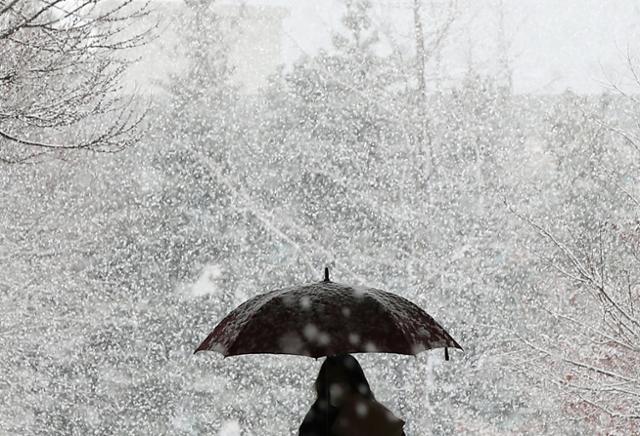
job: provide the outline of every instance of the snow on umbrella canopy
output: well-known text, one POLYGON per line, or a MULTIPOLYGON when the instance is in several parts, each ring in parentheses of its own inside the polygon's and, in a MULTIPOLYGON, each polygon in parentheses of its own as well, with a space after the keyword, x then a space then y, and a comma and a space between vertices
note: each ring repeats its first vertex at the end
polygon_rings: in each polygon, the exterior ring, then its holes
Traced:
POLYGON ((376 289, 334 283, 329 280, 328 268, 325 268, 325 279, 321 282, 275 290, 259 295, 244 302, 224 317, 194 352, 209 350, 220 352, 225 356, 248 354, 288 354, 309 356, 315 358, 345 353, 376 352, 415 355, 424 350, 443 347, 448 361, 448 347, 463 349, 434 319, 414 303, 397 295, 376 289))

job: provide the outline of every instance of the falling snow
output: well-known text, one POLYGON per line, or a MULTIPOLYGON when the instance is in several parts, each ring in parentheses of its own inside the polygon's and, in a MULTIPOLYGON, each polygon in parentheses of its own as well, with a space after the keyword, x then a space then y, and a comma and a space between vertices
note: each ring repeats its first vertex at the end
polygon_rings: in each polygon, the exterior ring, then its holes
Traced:
MULTIPOLYGON (((314 385, 323 358, 308 357, 339 342, 351 346, 381 407, 404 424, 405 435, 640 435, 640 165, 638 8, 629 0, 614 2, 372 0, 211 2, 196 0, 152 1, 0 0, 0 435, 295 435, 316 396, 314 385), (242 333, 252 337, 255 350, 271 345, 285 354, 234 354, 234 339, 242 333), (281 336, 257 321, 277 301, 279 328, 292 326, 281 336), (227 340, 205 339, 230 312, 227 340), (449 349, 449 362, 440 347, 450 345, 447 331, 464 350, 449 349), (421 309, 430 315, 417 324, 405 315, 421 309), (403 341, 405 354, 385 353, 403 341), (331 269, 331 283, 321 282, 325 266, 331 269), (324 325, 319 314, 331 312, 333 323, 324 325), (193 353, 202 341, 210 351, 193 353)), ((367 415, 369 405, 355 404, 352 415, 367 415)))

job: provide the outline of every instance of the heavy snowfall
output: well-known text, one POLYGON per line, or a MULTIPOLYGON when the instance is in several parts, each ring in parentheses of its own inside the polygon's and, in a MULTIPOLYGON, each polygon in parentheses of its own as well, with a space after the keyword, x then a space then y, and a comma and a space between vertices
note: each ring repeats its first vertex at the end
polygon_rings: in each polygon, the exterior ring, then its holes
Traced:
POLYGON ((500 0, 279 0, 275 1, 139 0, 0 0, 0 435, 295 435, 315 395, 313 384, 323 359, 292 355, 260 354, 228 357, 194 350, 225 315, 248 299, 273 289, 320 281, 326 266, 335 282, 379 288, 400 295, 424 309, 458 341, 464 350, 424 350, 414 356, 383 353, 356 354, 377 399, 405 421, 405 435, 640 435, 640 48, 637 30, 640 12, 635 2, 500 0))

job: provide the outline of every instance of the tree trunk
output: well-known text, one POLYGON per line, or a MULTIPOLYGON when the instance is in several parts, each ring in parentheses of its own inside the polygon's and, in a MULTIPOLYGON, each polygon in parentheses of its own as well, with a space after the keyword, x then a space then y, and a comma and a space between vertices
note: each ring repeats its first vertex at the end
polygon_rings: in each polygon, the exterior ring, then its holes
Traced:
POLYGON ((418 169, 416 177, 416 183, 418 188, 422 191, 426 186, 426 182, 433 170, 431 163, 431 154, 429 149, 429 158, 427 158, 427 147, 431 147, 428 140, 428 123, 426 111, 426 92, 425 69, 426 56, 424 40, 424 32, 422 23, 421 6, 421 0, 414 0, 413 12, 416 42, 416 67, 417 89, 417 115, 418 119, 417 140, 417 155, 418 169))

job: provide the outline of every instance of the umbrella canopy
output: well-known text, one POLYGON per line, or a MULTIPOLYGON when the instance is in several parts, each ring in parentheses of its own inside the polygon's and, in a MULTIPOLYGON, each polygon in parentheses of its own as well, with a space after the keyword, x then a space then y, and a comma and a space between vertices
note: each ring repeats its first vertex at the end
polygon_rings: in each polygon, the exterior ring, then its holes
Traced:
POLYGON ((331 282, 326 267, 324 281, 305 285, 280 289, 262 294, 248 300, 229 313, 197 348, 195 352, 209 350, 220 352, 225 356, 266 353, 303 355, 315 358, 343 353, 378 352, 414 355, 424 350, 443 347, 448 360, 447 347, 463 349, 430 315, 410 301, 395 294, 372 288, 352 286, 331 282))

